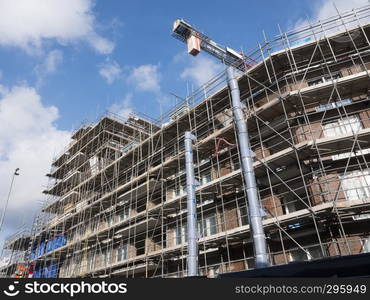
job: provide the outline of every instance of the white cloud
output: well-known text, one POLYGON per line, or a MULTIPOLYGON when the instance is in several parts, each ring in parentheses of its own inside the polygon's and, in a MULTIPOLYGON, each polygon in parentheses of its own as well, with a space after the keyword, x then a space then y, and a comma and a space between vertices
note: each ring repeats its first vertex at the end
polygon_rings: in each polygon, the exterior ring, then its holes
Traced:
POLYGON ((112 60, 107 59, 105 63, 103 63, 100 67, 99 74, 104 78, 105 78, 108 83, 111 84, 117 79, 119 78, 122 72, 120 65, 115 61, 110 61, 112 60))
POLYGON ((59 50, 52 50, 54 51, 49 52, 45 60, 45 71, 49 73, 55 72, 58 66, 62 63, 63 59, 63 53, 59 50))
POLYGON ((51 50, 46 56, 43 62, 35 67, 35 72, 37 76, 37 86, 40 86, 43 82, 46 76, 47 76, 55 72, 62 63, 63 61, 63 52, 59 50, 51 50))
MULTIPOLYGON (((320 0, 313 6, 313 10, 311 14, 309 23, 307 19, 301 19, 296 22, 294 28, 300 28, 298 27, 309 25, 310 22, 312 24, 320 20, 323 20, 333 16, 336 16, 338 13, 335 8, 336 6, 340 13, 344 12, 367 5, 370 2, 367 0, 320 0)), ((326 32, 327 33, 334 31, 341 30, 338 28, 334 28, 326 32)), ((338 26, 341 26, 342 23, 339 21, 337 21, 338 26)), ((353 24, 353 26, 357 24, 353 24)))
POLYGON ((103 54, 109 54, 113 52, 115 46, 113 42, 96 34, 97 33, 91 33, 87 38, 87 39, 90 44, 98 53, 103 54))
POLYGON ((322 0, 316 10, 315 15, 317 20, 320 20, 328 18, 332 16, 337 15, 337 12, 333 4, 338 8, 339 12, 343 12, 351 10, 354 8, 356 8, 369 4, 369 0, 350 0, 352 1, 344 0, 322 0))
POLYGON ((133 95, 132 93, 128 93, 119 103, 115 103, 108 108, 108 111, 112 112, 118 115, 124 119, 127 119, 129 116, 133 111, 132 106, 132 101, 133 95))
POLYGON ((131 73, 128 78, 128 81, 134 84, 137 89, 143 91, 149 91, 157 93, 161 92, 160 91, 160 84, 161 76, 158 69, 159 69, 158 65, 146 64, 148 65, 142 65, 133 69, 131 73))
POLYGON ((58 117, 58 109, 53 106, 45 106, 34 88, 26 86, 17 86, 10 88, 0 87, 0 133, 0 211, 3 209, 9 188, 11 177, 15 168, 20 167, 20 176, 16 176, 14 188, 9 203, 7 214, 0 237, 4 238, 5 234, 13 231, 22 224, 23 217, 30 223, 38 207, 38 203, 43 199, 42 191, 47 181, 45 174, 49 172, 52 156, 66 145, 70 136, 70 132, 57 129, 55 122, 58 117))
POLYGON ((180 76, 183 79, 189 79, 199 86, 205 83, 215 76, 224 69, 223 65, 221 63, 217 63, 209 58, 202 56, 200 56, 195 58, 191 58, 190 65, 184 69, 180 76))
POLYGON ((98 53, 105 54, 111 53, 114 47, 113 43, 99 35, 96 31, 95 17, 92 11, 93 5, 93 0, 50 0, 46 1, 42 0, 20 0, 14 1, 4 0, 0 0, 0 45, 19 47, 31 53, 42 49, 43 43, 47 40, 54 40, 63 45, 74 42, 80 41, 84 41, 91 45, 98 53))

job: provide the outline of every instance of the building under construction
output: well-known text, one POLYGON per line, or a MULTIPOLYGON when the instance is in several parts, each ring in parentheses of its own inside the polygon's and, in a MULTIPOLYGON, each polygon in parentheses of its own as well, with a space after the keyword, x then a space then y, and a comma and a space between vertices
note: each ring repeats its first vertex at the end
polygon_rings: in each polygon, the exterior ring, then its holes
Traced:
MULTIPOLYGON (((197 138, 193 141, 194 173, 199 184, 195 187, 198 237, 198 274, 207 276, 255 268, 255 263, 248 205, 230 93, 224 71, 188 97, 181 104, 157 121, 134 114, 124 120, 111 114, 104 116, 94 124, 83 126, 73 133, 70 144, 52 163, 46 202, 29 233, 19 232, 4 243, 3 256, 8 258, 1 268, 4 277, 29 272, 35 277, 182 277, 187 275, 187 205, 184 136, 188 130, 197 138)), ((246 71, 238 73, 238 83, 254 161, 253 165, 258 189, 258 198, 263 210, 262 219, 270 266, 321 258, 370 252, 370 78, 370 5, 284 33, 262 43, 247 55, 246 71)))

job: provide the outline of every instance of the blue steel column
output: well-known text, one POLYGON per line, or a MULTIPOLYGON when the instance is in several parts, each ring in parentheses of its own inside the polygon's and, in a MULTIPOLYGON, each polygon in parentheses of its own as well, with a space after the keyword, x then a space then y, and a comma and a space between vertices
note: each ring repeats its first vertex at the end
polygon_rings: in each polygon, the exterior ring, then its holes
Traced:
POLYGON ((253 165, 253 153, 251 150, 247 126, 246 122, 243 115, 242 105, 240 99, 240 91, 233 67, 229 66, 227 70, 228 83, 231 94, 232 106, 233 114, 237 130, 238 139, 242 170, 248 201, 249 221, 253 239, 255 258, 255 262, 256 268, 268 267, 268 259, 266 241, 262 221, 261 211, 262 211, 259 199, 253 165))
POLYGON ((187 229, 188 251, 187 263, 188 267, 188 276, 198 276, 198 245, 197 224, 196 201, 195 191, 195 187, 196 183, 194 173, 193 153, 192 149, 193 145, 193 140, 196 140, 195 136, 191 134, 188 130, 185 134, 185 153, 186 175, 187 206, 187 229))

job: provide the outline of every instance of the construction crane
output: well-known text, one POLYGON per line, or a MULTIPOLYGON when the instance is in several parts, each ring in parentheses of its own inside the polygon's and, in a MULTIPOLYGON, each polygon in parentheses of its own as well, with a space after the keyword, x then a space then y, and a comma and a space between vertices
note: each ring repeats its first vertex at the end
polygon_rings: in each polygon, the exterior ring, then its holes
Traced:
MULTIPOLYGON (((265 214, 260 203, 253 164, 255 155, 251 149, 247 123, 244 118, 243 108, 245 107, 241 102, 238 81, 235 73, 235 69, 245 72, 251 65, 246 62, 250 58, 228 47, 221 46, 181 19, 177 19, 173 25, 173 36, 188 45, 188 53, 194 56, 198 55, 202 49, 228 66, 226 71, 228 84, 231 97, 231 103, 234 121, 237 130, 238 142, 243 178, 248 201, 248 212, 253 242, 256 268, 263 268, 269 265, 266 240, 262 222, 262 218, 265 214)), ((193 276, 197 276, 197 272, 193 270, 197 267, 197 261, 196 256, 190 254, 197 252, 197 243, 188 243, 188 267, 193 266, 193 269, 188 270, 188 275, 193 276)), ((188 236, 196 230, 195 225, 188 222, 188 236)), ((188 202, 194 201, 190 195, 188 195, 188 202)), ((188 218, 191 217, 188 211, 188 218)))
POLYGON ((233 67, 243 72, 244 72, 254 64, 257 62, 251 58, 228 47, 221 46, 183 20, 178 18, 173 25, 173 36, 188 45, 188 53, 194 56, 199 54, 200 50, 204 50, 206 52, 222 61, 225 64, 233 67))

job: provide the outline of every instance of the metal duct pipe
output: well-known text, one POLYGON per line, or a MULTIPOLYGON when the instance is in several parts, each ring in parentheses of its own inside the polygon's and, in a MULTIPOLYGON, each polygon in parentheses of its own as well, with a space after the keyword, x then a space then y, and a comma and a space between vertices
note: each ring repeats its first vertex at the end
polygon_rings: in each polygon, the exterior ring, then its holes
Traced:
POLYGON ((231 93, 232 107, 233 114, 237 130, 238 140, 243 176, 247 194, 248 202, 249 220, 253 240, 255 257, 255 262, 256 268, 261 268, 269 266, 267 251, 266 241, 262 223, 262 211, 257 192, 257 188, 253 164, 253 157, 254 153, 251 150, 246 120, 244 120, 241 101, 240 100, 240 91, 233 67, 229 66, 227 69, 228 84, 231 93))
POLYGON ((194 173, 193 152, 192 148, 193 142, 196 138, 191 132, 187 131, 185 133, 185 153, 186 175, 187 206, 187 229, 188 251, 187 263, 188 267, 188 276, 198 276, 198 244, 197 223, 196 202, 195 189, 196 183, 194 173))

